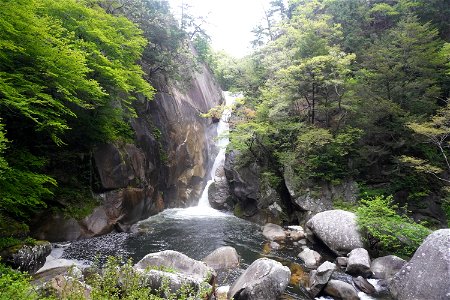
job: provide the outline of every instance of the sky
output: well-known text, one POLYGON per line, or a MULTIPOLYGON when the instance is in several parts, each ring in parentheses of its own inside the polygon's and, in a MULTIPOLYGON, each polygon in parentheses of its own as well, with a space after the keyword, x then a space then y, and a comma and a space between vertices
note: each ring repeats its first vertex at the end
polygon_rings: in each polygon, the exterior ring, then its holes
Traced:
POLYGON ((182 1, 192 6, 191 13, 196 16, 207 16, 208 23, 205 27, 212 40, 212 45, 215 50, 224 50, 230 54, 237 57, 241 57, 251 52, 251 47, 250 43, 253 38, 251 31, 262 19, 264 15, 264 8, 267 9, 269 0, 169 0, 174 14, 178 17, 181 13, 181 5, 182 1))

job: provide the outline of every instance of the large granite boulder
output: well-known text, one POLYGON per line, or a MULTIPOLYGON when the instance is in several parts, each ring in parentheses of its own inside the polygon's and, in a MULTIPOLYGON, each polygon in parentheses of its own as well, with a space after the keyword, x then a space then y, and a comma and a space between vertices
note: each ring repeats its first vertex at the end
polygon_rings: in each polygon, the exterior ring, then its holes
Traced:
POLYGON ((230 191, 227 179, 226 179, 224 167, 223 166, 219 166, 216 171, 214 175, 214 182, 209 186, 208 193, 208 199, 211 206, 216 209, 223 210, 231 210, 232 207, 228 203, 230 195, 230 191))
POLYGON ((407 262, 403 259, 394 255, 389 255, 387 256, 381 257, 374 259, 371 263, 371 270, 373 273, 373 278, 380 279, 389 279, 393 277, 396 273, 400 271, 405 264, 407 262))
POLYGON ((346 271, 348 273, 355 276, 362 276, 365 278, 369 278, 372 274, 370 267, 371 266, 370 262, 370 258, 367 250, 363 248, 358 248, 351 251, 348 255, 349 259, 348 260, 346 271))
POLYGON ((339 210, 329 210, 317 214, 306 223, 306 225, 314 234, 317 237, 334 252, 338 255, 345 255, 354 249, 363 247, 362 238, 357 226, 355 214, 347 211, 339 210))
POLYGON ((221 270, 226 269, 235 268, 239 266, 239 256, 235 248, 229 246, 225 246, 219 248, 215 250, 210 254, 202 260, 207 264, 207 265, 216 270, 221 270))
POLYGON ((51 252, 51 243, 44 241, 39 241, 32 245, 21 245, 15 246, 5 249, 0 252, 0 257, 2 258, 2 262, 10 266, 23 272, 28 272, 29 274, 33 274, 39 270, 46 262, 46 258, 51 252))
POLYGON ((275 300, 283 293, 289 282, 291 274, 289 268, 281 265, 281 263, 265 258, 261 258, 252 263, 230 288, 228 295, 228 299, 241 300, 259 300, 263 299, 268 300, 275 300))
POLYGON ((401 300, 444 299, 450 299, 450 229, 442 229, 430 234, 416 251, 414 255, 409 262, 405 264, 399 272, 395 275, 390 283, 389 288, 392 294, 396 299, 401 300))
POLYGON ((144 258, 134 265, 134 269, 142 270, 154 268, 158 270, 170 270, 191 278, 199 282, 211 282, 216 275, 215 271, 204 263, 190 258, 187 256, 179 252, 170 250, 160 252, 147 254, 144 258))

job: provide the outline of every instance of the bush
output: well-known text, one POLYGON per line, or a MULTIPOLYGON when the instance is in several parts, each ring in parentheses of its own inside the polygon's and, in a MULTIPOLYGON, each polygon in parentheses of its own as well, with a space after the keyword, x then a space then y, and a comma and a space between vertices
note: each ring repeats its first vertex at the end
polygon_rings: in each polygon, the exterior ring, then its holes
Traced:
POLYGON ((361 205, 356 211, 359 226, 363 232, 367 233, 368 239, 373 243, 369 243, 377 250, 379 250, 384 254, 395 254, 402 257, 409 257, 413 254, 423 241, 431 232, 428 228, 420 224, 416 223, 408 217, 397 213, 398 206, 393 203, 392 196, 376 196, 367 198, 361 200, 361 205))
POLYGON ((28 300, 41 299, 47 299, 42 297, 38 294, 30 283, 30 277, 25 274, 7 267, 0 263, 0 300, 6 300, 15 299, 20 300, 24 299, 28 300))

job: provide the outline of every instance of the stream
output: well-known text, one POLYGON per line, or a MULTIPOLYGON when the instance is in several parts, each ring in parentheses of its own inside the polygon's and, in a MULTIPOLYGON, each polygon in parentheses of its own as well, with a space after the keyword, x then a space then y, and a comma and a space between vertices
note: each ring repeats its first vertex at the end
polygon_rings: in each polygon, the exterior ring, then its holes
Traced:
MULTIPOLYGON (((225 213, 215 210, 209 206, 208 195, 208 187, 214 180, 214 175, 217 168, 224 163, 225 155, 225 148, 228 143, 228 138, 222 135, 228 131, 229 110, 225 110, 224 114, 218 125, 218 136, 222 138, 216 142, 220 150, 214 162, 209 180, 201 197, 198 206, 184 209, 168 209, 135 225, 132 233, 111 233, 103 236, 77 241, 64 245, 56 245, 44 269, 54 265, 60 265, 74 261, 82 265, 88 265, 97 260, 103 261, 109 256, 121 257, 125 259, 132 258, 135 263, 143 258, 146 254, 170 249, 181 252, 194 259, 200 260, 219 247, 224 246, 233 246, 241 257, 241 268, 227 272, 218 274, 218 285, 231 285, 244 270, 255 260, 262 257, 267 257, 279 261, 290 268, 293 274, 292 280, 282 299, 311 299, 306 290, 299 286, 307 286, 309 270, 305 268, 297 257, 300 250, 292 245, 287 244, 278 250, 270 250, 267 240, 263 237, 261 226, 236 217, 229 213, 225 213)), ((325 249, 317 249, 317 245, 307 245, 321 253, 325 259, 332 259, 325 249)), ((231 105, 235 98, 226 93, 226 104, 231 105)), ((364 294, 360 293, 361 299, 375 299, 364 294)), ((319 299, 332 299, 323 297, 319 299)))

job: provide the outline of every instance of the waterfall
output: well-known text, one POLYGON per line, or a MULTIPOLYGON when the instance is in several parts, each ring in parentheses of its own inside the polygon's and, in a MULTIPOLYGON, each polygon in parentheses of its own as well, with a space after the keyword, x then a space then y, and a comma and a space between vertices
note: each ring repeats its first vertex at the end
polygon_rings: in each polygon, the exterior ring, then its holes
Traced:
POLYGON ((207 183, 203 191, 198 203, 198 207, 210 207, 208 196, 208 192, 210 185, 214 182, 216 170, 223 165, 225 160, 225 154, 226 148, 229 143, 229 139, 227 135, 229 130, 229 126, 228 122, 231 115, 231 106, 234 102, 236 98, 230 95, 229 92, 224 92, 225 100, 225 108, 223 112, 217 128, 217 139, 216 146, 219 148, 219 152, 216 157, 213 164, 212 168, 210 171, 210 179, 207 183))

